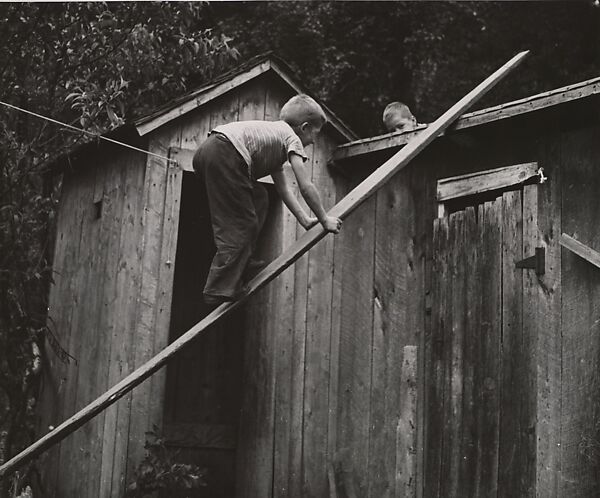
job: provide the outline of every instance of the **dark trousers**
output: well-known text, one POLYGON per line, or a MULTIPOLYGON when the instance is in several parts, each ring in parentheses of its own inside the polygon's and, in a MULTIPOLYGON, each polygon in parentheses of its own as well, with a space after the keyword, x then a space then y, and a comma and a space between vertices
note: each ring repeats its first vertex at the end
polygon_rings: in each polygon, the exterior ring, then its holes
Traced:
POLYGON ((202 184, 207 196, 216 251, 210 269, 203 295, 233 298, 241 289, 244 271, 255 248, 258 236, 264 224, 268 208, 268 194, 264 186, 250 178, 247 165, 233 145, 223 136, 213 133, 200 146, 193 157, 193 167, 202 184))

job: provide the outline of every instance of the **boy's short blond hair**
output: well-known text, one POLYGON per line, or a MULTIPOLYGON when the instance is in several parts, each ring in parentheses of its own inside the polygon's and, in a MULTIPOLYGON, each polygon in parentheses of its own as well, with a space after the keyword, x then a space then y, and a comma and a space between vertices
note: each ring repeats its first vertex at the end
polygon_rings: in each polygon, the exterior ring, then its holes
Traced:
POLYGON ((312 98, 305 94, 299 94, 288 100, 281 109, 280 114, 280 119, 284 121, 293 127, 299 126, 306 122, 314 125, 321 126, 327 121, 326 115, 320 105, 312 98))
POLYGON ((395 101, 387 105, 382 115, 383 122, 388 131, 401 130, 408 130, 413 129, 416 125, 416 118, 415 118, 407 105, 401 102, 395 101))

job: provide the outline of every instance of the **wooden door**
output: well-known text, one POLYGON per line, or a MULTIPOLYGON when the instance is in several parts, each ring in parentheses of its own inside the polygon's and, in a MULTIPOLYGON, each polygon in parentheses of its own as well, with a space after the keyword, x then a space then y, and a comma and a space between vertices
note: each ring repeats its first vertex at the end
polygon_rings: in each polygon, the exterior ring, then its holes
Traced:
POLYGON ((498 496, 513 498, 531 496, 535 493, 536 416, 534 328, 527 325, 528 297, 535 282, 535 269, 518 268, 516 263, 535 253, 538 185, 528 185, 487 197, 485 201, 474 199, 474 203, 435 220, 433 230, 433 252, 430 335, 427 345, 425 452, 424 496, 456 497, 460 498, 498 496))

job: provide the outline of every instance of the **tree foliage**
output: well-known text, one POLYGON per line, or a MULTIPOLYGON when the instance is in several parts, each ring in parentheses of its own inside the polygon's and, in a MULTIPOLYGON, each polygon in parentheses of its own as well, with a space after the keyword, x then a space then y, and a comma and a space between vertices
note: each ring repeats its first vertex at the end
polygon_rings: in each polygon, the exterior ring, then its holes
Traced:
MULTIPOLYGON (((2 3, 0 9, 0 100, 94 132, 104 132, 181 94, 216 74, 236 53, 226 36, 213 33, 206 25, 204 15, 205 5, 200 3, 2 3)), ((0 369, 0 464, 32 441, 35 427, 34 412, 37 379, 40 366, 38 345, 49 332, 46 327, 46 295, 51 276, 49 230, 56 201, 56 191, 42 174, 45 165, 84 138, 33 116, 0 106, 0 369)))
POLYGON ((407 103, 420 122, 430 122, 516 53, 527 48, 532 52, 524 64, 477 105, 484 107, 597 76, 600 72, 600 10, 590 1, 575 2, 268 2, 220 3, 211 5, 215 23, 233 38, 244 59, 270 49, 281 55, 297 72, 300 78, 361 136, 370 136, 382 133, 381 114, 386 104, 397 99, 407 103))

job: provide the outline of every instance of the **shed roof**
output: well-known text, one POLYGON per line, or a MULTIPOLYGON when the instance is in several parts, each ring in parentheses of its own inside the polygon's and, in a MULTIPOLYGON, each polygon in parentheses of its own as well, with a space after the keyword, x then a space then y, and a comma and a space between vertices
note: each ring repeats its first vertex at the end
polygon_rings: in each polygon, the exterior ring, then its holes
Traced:
MULTIPOLYGON (((569 85, 514 101, 464 114, 455 123, 448 132, 469 128, 533 112, 600 94, 600 77, 569 85)), ((416 130, 405 132, 395 132, 354 141, 338 146, 332 157, 332 161, 340 161, 391 148, 403 146, 429 125, 420 125, 416 130)))
MULTIPOLYGON (((293 72, 286 62, 272 53, 267 53, 253 58, 202 86, 158 108, 152 112, 105 133, 101 136, 133 145, 142 146, 140 138, 154 130, 226 93, 255 78, 267 73, 273 74, 297 93, 307 93, 317 100, 324 110, 328 120, 327 126, 334 130, 345 141, 357 140, 357 135, 324 104, 292 76, 293 72)), ((48 165, 48 170, 56 172, 62 170, 65 164, 73 164, 92 149, 105 146, 105 142, 95 139, 79 145, 59 157, 48 165)))
MULTIPOLYGON (((301 83, 292 76, 293 72, 285 61, 271 53, 267 53, 253 58, 205 85, 157 109, 151 113, 134 121, 134 125, 141 137, 166 123, 199 107, 213 99, 263 74, 270 72, 274 74, 294 90, 299 93, 312 94, 301 83)), ((328 122, 345 140, 357 140, 357 135, 324 104, 313 95, 311 95, 323 108, 327 116, 328 122)))

